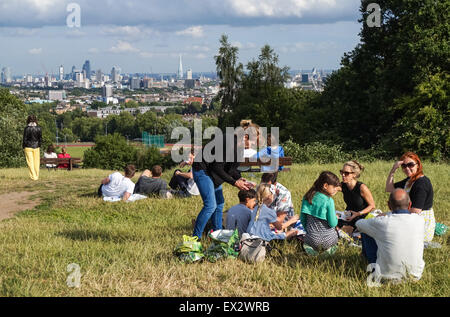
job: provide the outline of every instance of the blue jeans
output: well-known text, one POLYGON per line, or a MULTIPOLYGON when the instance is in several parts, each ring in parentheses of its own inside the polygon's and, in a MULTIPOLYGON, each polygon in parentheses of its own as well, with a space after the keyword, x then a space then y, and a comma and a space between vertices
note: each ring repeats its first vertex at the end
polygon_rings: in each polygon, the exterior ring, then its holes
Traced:
POLYGON ((375 240, 367 234, 361 233, 362 250, 363 256, 367 259, 368 263, 376 263, 377 257, 377 245, 375 240))
POLYGON ((203 207, 196 220, 193 235, 198 237, 200 239, 207 223, 211 219, 213 230, 217 230, 222 229, 222 212, 224 205, 224 200, 222 186, 215 188, 212 180, 206 173, 206 171, 202 170, 197 171, 193 169, 193 178, 198 188, 203 201, 203 207))

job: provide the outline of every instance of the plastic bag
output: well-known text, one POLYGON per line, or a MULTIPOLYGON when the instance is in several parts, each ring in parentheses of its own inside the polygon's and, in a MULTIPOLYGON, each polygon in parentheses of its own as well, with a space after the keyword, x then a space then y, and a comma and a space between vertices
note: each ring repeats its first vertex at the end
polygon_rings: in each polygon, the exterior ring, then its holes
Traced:
POLYGON ((440 236, 444 235, 448 230, 448 226, 445 225, 441 223, 436 223, 435 230, 435 235, 440 236))
POLYGON ((209 237, 211 238, 212 242, 208 248, 205 253, 206 258, 211 262, 215 262, 220 259, 225 258, 237 258, 239 254, 239 236, 237 228, 236 230, 217 230, 208 234, 209 237))
POLYGON ((202 244, 198 240, 197 236, 192 237, 184 235, 183 238, 183 242, 177 245, 173 253, 183 262, 187 263, 191 263, 202 260, 204 257, 202 244))

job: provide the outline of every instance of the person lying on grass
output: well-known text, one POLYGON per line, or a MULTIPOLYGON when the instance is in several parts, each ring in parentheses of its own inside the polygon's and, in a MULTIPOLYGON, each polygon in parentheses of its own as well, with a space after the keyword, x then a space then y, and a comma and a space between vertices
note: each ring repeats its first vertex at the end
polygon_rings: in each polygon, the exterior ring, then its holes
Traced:
POLYGON ((269 184, 265 183, 261 183, 256 190, 257 194, 257 204, 252 213, 252 217, 247 230, 250 235, 255 236, 267 241, 287 239, 296 236, 298 231, 294 229, 287 232, 288 233, 282 232, 277 233, 271 230, 271 225, 278 230, 283 230, 283 223, 277 220, 277 215, 275 211, 269 207, 274 198, 274 188, 269 184))
POLYGON ((127 201, 129 197, 134 193, 135 184, 130 179, 134 177, 136 169, 134 165, 127 165, 124 170, 124 175, 118 172, 112 174, 102 180, 101 185, 98 191, 99 197, 105 197, 109 200, 120 200, 127 201))
POLYGON ((334 201, 332 197, 340 190, 340 182, 338 177, 330 171, 323 171, 313 185, 303 198, 302 203, 300 219, 303 226, 306 232, 303 242, 303 246, 308 255, 318 255, 320 251, 324 251, 330 255, 336 251, 338 240, 338 235, 335 228, 338 223, 336 214, 334 201))
POLYGON ((162 167, 158 165, 153 166, 151 171, 146 169, 141 175, 138 180, 134 189, 134 194, 145 195, 145 196, 154 195, 160 196, 166 198, 171 198, 172 196, 167 188, 167 183, 161 178, 162 174, 162 167))

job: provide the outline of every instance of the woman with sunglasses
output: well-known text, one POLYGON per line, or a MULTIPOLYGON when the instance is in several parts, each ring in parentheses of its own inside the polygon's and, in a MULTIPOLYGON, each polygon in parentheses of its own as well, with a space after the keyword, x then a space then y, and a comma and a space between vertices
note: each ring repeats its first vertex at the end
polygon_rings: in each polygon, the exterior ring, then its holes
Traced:
POLYGON ((435 220, 433 208, 433 188, 430 179, 424 175, 421 161, 417 154, 411 152, 407 152, 393 165, 386 182, 386 192, 392 192, 397 188, 401 188, 409 193, 412 204, 412 206, 409 212, 418 214, 425 218, 425 233, 424 242, 431 242, 433 238, 435 229, 435 220), (394 183, 394 174, 400 166, 407 177, 400 182, 394 183))
POLYGON ((338 228, 347 225, 351 226, 355 229, 356 228, 355 223, 360 219, 365 218, 368 213, 375 209, 375 203, 371 192, 366 185, 358 180, 360 174, 364 171, 364 167, 357 161, 353 160, 345 163, 340 173, 342 177, 342 191, 346 205, 346 210, 351 212, 351 216, 345 221, 339 219, 338 228))

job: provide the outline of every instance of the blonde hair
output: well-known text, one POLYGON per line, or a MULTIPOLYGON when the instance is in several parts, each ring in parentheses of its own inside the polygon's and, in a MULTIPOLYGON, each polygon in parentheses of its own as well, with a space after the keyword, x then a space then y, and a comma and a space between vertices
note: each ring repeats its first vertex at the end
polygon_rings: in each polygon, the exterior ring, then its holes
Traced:
POLYGON ((252 120, 248 119, 245 119, 240 121, 240 126, 245 129, 249 127, 252 123, 252 120))
POLYGON ((349 166, 352 170, 353 173, 355 173, 355 177, 358 178, 360 177, 360 175, 364 170, 364 166, 361 165, 358 161, 354 160, 350 161, 349 161, 345 163, 344 162, 344 167, 347 166, 349 166))
POLYGON ((256 192, 256 196, 258 209, 257 210, 255 218, 255 222, 257 221, 260 215, 260 211, 264 202, 265 199, 271 195, 273 195, 272 194, 271 190, 270 192, 271 184, 266 183, 262 183, 257 187, 256 192))

